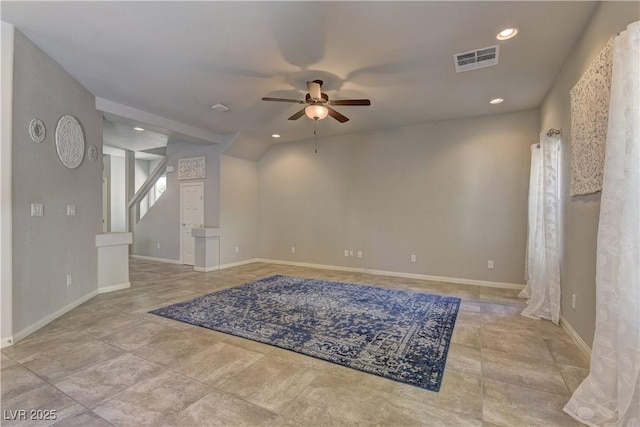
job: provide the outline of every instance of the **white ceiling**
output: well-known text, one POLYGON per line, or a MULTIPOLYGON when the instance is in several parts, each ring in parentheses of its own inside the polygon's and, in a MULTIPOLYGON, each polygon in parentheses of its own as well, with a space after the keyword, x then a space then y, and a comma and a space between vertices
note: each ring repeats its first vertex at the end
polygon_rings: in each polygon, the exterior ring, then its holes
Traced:
POLYGON ((300 105, 260 101, 261 96, 304 98, 307 80, 324 79, 323 91, 332 99, 370 98, 371 107, 335 107, 352 120, 342 125, 329 117, 318 124, 318 134, 323 136, 513 111, 539 107, 564 60, 598 3, 547 1, 519 2, 164 2, 3 2, 1 19, 15 25, 96 96, 218 134, 240 132, 227 153, 256 160, 274 143, 311 138, 314 123, 305 117, 293 122, 286 119, 299 109, 300 105), (500 43, 500 65, 456 75, 452 55, 500 43), (513 40, 498 42, 495 36, 502 28, 518 26, 521 33, 513 40), (211 110, 210 105, 223 102, 232 109, 222 114, 211 110), (506 99, 502 105, 489 105, 488 100, 499 96, 506 99), (283 135, 278 141, 271 138, 272 132, 283 135))

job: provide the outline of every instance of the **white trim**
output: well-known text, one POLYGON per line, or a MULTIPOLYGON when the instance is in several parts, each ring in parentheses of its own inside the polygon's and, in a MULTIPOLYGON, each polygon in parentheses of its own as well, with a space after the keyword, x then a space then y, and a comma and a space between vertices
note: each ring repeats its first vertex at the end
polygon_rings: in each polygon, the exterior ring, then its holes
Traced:
POLYGON ((130 282, 124 282, 126 283, 122 283, 98 288, 98 292, 99 294, 111 292, 124 289, 130 288, 131 286, 130 282))
POLYGON ((216 271, 219 269, 218 266, 210 267, 198 267, 194 266, 194 271, 201 272, 207 272, 216 271))
MULTIPOLYGON (((330 270, 374 274, 378 275, 426 280, 486 287, 521 290, 526 285, 513 283, 484 281, 480 280, 437 276, 419 274, 398 272, 359 268, 308 263, 281 260, 258 258, 253 258, 237 262, 218 265, 217 269, 221 270, 258 262, 265 263, 313 268, 330 270)), ((136 255, 132 255, 132 257, 147 260, 179 264, 179 262, 174 260, 166 260, 136 255)))
POLYGON ((364 273, 366 271, 364 269, 351 267, 341 266, 328 265, 309 263, 289 261, 282 260, 268 259, 256 258, 255 262, 269 263, 281 265, 286 265, 302 267, 322 269, 339 271, 352 272, 364 273))
POLYGON ((14 344, 13 336, 8 336, 10 337, 2 338, 0 341, 0 348, 4 348, 10 346, 14 344))
POLYGON ((418 279, 443 282, 469 285, 476 286, 497 288, 506 289, 522 290, 525 285, 514 283, 489 281, 452 277, 436 276, 419 274, 396 272, 375 270, 371 269, 363 269, 363 272, 373 274, 418 279))
POLYGON ((237 262, 224 264, 219 265, 218 268, 220 270, 244 265, 259 262, 265 262, 264 260, 256 258, 252 258, 254 259, 249 259, 237 262))
POLYGON ((104 233, 96 234, 95 239, 95 244, 98 248, 102 247, 117 246, 129 245, 133 243, 133 232, 110 232, 108 233, 104 233))
MULTIPOLYGON (((151 257, 139 255, 131 255, 131 258, 143 260, 153 261, 172 264, 183 264, 178 260, 159 258, 151 257)), ((222 269, 230 268, 247 264, 258 262, 266 262, 260 259, 254 258, 252 259, 244 260, 239 262, 231 263, 220 265, 214 268, 215 270, 222 269)), ((196 267, 194 267, 195 272, 201 270, 196 270, 196 267)))
POLYGON ((1 53, 0 92, 2 92, 1 102, 0 139, 0 199, 2 208, 0 212, 0 336, 2 336, 0 344, 3 348, 13 342, 13 290, 12 259, 13 255, 12 238, 12 135, 13 101, 13 83, 14 41, 15 27, 7 22, 1 21, 1 53))
POLYGON ((154 261, 163 263, 174 264, 182 264, 180 260, 177 260, 169 259, 152 257, 139 255, 130 255, 131 258, 150 261, 154 261))
POLYGON ((92 298, 98 294, 98 290, 95 290, 77 300, 70 303, 53 313, 43 318, 13 335, 14 344, 48 324, 54 320, 68 312, 92 298))
POLYGON ((582 351, 590 358, 591 356, 591 349, 584 341, 574 329, 568 321, 562 315, 560 318, 560 325, 570 336, 582 351))
POLYGON ((407 278, 426 280, 469 285, 478 286, 520 290, 526 285, 511 283, 487 281, 461 278, 438 276, 410 273, 387 271, 371 269, 337 266, 298 262, 267 259, 262 259, 258 258, 253 262, 260 262, 295 266, 352 272, 373 274, 387 276, 407 278))

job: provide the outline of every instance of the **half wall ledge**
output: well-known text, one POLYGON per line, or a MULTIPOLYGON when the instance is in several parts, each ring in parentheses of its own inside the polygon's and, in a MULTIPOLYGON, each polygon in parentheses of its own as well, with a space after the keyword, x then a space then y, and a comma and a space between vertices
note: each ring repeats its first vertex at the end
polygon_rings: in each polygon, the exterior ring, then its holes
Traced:
POLYGON ((220 237, 220 228, 192 228, 192 235, 195 240, 194 257, 195 259, 194 270, 200 272, 205 272, 214 271, 219 269, 220 237))
POLYGON ((130 287, 129 272, 129 246, 133 241, 131 232, 115 232, 96 235, 95 241, 98 253, 98 293, 105 293, 128 288, 130 287))

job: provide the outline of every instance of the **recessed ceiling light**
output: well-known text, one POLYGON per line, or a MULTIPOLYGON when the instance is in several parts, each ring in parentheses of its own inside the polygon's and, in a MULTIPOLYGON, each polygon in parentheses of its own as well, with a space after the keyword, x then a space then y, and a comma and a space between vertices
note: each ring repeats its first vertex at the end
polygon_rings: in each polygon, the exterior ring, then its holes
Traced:
POLYGON ((518 32, 518 28, 508 28, 499 32, 496 37, 499 40, 507 40, 513 38, 518 32))
POLYGON ((490 104, 499 104, 503 102, 505 100, 502 98, 496 98, 491 100, 490 99, 490 104))
POLYGON ((144 131, 144 129, 140 127, 134 127, 134 130, 139 131, 144 131))
POLYGON ((280 138, 281 135, 277 134, 272 134, 271 136, 274 138, 280 138))

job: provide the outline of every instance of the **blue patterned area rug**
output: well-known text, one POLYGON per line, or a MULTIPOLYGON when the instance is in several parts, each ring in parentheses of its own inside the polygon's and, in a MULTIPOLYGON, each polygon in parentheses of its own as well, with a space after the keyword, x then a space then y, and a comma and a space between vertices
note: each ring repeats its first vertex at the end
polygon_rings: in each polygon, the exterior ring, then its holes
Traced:
POLYGON ((460 303, 460 298, 441 296, 375 287, 278 275, 274 275, 239 286, 227 289, 155 310, 150 313, 279 347, 433 391, 439 390, 445 366, 446 358, 460 303))

